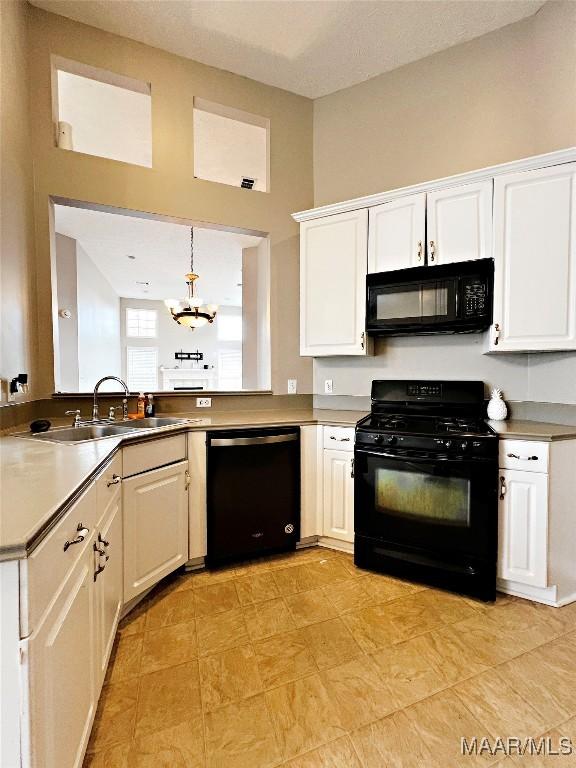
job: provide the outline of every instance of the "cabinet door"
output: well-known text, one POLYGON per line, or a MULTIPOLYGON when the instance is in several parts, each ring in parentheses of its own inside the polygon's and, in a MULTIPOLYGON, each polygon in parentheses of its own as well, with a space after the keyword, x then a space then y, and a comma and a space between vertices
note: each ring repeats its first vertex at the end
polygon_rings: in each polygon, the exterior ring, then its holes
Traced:
POLYGON ((94 676, 94 607, 92 537, 81 557, 69 575, 53 605, 47 613, 37 632, 32 634, 28 646, 30 678, 31 732, 32 765, 44 768, 77 768, 81 766, 93 719, 97 698, 94 676))
POLYGON ((493 184, 491 180, 484 182, 460 186, 429 193, 427 200, 427 223, 428 227, 427 244, 428 265, 432 265, 486 258, 492 256, 492 202, 493 184))
POLYGON ((94 555, 95 562, 96 650, 96 676, 97 684, 102 685, 112 647, 123 602, 123 550, 122 497, 119 487, 110 500, 103 519, 96 536, 94 555), (99 572, 99 566, 104 569, 99 572))
POLYGON ((425 228, 426 194, 422 193, 404 197, 369 209, 369 241, 368 272, 374 273, 416 266, 422 266, 425 262, 425 228))
POLYGON ((188 463, 191 480, 188 499, 189 509, 189 560, 206 557, 207 551, 207 473, 206 450, 206 432, 191 431, 188 435, 188 463))
POLYGON ((365 355, 367 347, 365 335, 365 282, 367 267, 367 210, 363 209, 305 222, 300 225, 300 355, 311 356, 347 355, 365 355))
POLYGON ((123 482, 124 542, 124 601, 127 602, 147 589, 188 560, 188 517, 187 462, 180 463, 129 478, 123 482))
POLYGON ((576 162, 548 168, 496 177, 494 184, 494 256, 495 260, 494 325, 490 333, 490 350, 495 351, 566 350, 576 349, 576 162))
POLYGON ((324 471, 323 475, 324 495, 324 526, 323 535, 349 542, 354 540, 353 500, 353 451, 324 450, 324 471))
POLYGON ((499 578, 540 587, 547 587, 547 562, 548 494, 548 475, 544 474, 514 470, 500 470, 501 495, 499 510, 499 551, 498 572, 499 578))
POLYGON ((321 516, 322 502, 322 466, 323 456, 322 443, 323 427, 314 425, 301 426, 300 433, 301 457, 301 510, 300 533, 301 539, 322 535, 323 523, 321 516))

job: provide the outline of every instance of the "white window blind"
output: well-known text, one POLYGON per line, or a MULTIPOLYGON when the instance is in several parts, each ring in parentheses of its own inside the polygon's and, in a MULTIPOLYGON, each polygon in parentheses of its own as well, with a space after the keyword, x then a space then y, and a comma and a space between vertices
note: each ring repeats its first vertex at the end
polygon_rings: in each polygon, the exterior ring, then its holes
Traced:
POLYGON ((242 388, 242 354, 241 350, 219 350, 218 355, 218 381, 219 389, 224 390, 236 390, 242 388))
POLYGON ((157 390, 158 370, 158 348, 154 347, 127 347, 127 383, 130 391, 137 392, 152 392, 157 390))
POLYGON ((141 338, 155 338, 157 335, 157 310, 126 308, 126 337, 141 338))

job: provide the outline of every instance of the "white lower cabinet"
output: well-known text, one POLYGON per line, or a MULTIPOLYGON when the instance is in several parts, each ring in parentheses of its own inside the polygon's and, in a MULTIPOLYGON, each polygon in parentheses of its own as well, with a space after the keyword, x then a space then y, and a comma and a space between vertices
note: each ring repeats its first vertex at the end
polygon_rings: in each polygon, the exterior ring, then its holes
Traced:
POLYGON ((332 538, 348 542, 354 542, 354 532, 353 451, 324 449, 324 516, 323 535, 332 538))
POLYGON ((543 473, 505 469, 500 471, 499 547, 499 559, 498 576, 502 579, 543 588, 547 587, 548 523, 548 475, 543 473))
POLYGON ((92 538, 84 546, 84 551, 64 582, 58 596, 38 629, 28 641, 26 654, 29 665, 29 693, 30 763, 25 757, 23 764, 41 768, 79 768, 82 764, 85 748, 88 740, 99 693, 95 678, 95 657, 96 637, 94 599, 94 576, 92 538))
POLYGON ((124 603, 128 602, 152 586, 165 576, 188 561, 188 461, 182 461, 175 464, 128 478, 123 483, 124 539, 124 603))

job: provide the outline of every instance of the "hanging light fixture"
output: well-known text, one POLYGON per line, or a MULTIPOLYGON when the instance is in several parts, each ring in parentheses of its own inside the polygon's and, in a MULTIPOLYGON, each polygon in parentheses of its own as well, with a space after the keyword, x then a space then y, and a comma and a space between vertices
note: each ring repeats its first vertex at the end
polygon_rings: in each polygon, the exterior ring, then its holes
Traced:
POLYGON ((194 238, 193 227, 190 230, 190 272, 185 275, 188 288, 188 298, 181 300, 175 300, 169 299, 164 302, 169 309, 173 318, 177 323, 193 330, 197 328, 201 327, 207 323, 213 323, 215 317, 219 306, 215 304, 208 304, 204 306, 201 298, 194 296, 194 283, 199 277, 194 271, 193 258, 194 260, 194 238))

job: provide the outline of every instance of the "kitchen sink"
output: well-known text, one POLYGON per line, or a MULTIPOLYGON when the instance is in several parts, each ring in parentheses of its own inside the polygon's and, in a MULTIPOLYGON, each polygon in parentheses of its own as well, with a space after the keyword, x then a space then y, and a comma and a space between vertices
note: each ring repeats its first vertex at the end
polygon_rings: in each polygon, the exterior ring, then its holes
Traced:
POLYGON ((51 442, 72 443, 79 443, 124 435, 128 432, 136 430, 149 430, 162 427, 190 423, 201 419, 188 419, 173 417, 149 417, 145 418, 117 423, 105 423, 87 424, 76 427, 70 427, 58 428, 35 434, 30 432, 20 433, 13 436, 51 442))

